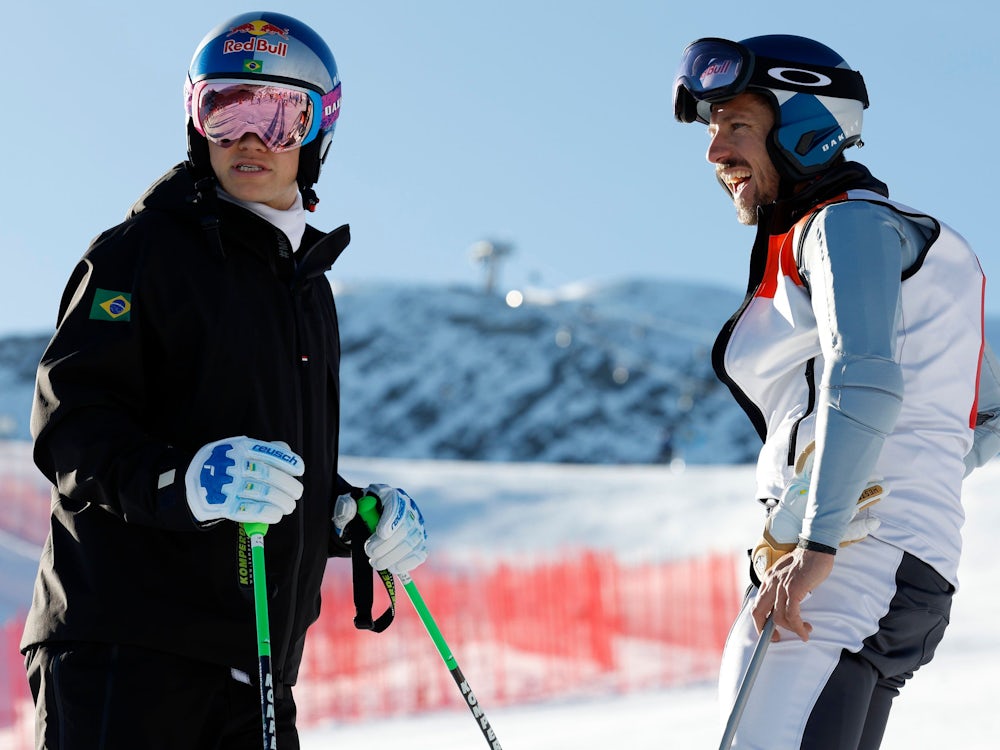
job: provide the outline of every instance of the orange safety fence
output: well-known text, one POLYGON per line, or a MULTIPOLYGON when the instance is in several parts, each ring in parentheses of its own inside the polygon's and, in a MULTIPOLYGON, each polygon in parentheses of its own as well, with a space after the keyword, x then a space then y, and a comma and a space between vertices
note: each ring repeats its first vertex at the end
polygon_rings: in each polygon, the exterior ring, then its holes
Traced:
MULTIPOLYGON (((715 678, 726 634, 739 605, 738 561, 730 554, 654 563, 626 564, 603 552, 577 551, 557 561, 503 564, 481 571, 447 570, 427 564, 413 576, 429 609, 478 699, 485 705, 517 704, 572 696, 595 695, 683 685, 715 678)), ((323 613, 308 635, 296 700, 303 725, 329 719, 350 720, 463 706, 453 679, 401 587, 398 591, 396 621, 382 634, 354 630, 349 575, 330 569, 325 582, 323 613)))

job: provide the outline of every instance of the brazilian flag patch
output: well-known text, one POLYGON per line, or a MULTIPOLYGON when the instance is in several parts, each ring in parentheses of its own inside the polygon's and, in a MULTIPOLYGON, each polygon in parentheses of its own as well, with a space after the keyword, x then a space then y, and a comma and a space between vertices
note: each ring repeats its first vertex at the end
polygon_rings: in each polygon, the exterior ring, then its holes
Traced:
POLYGON ((263 68, 262 61, 250 59, 245 59, 243 62, 243 72, 254 73, 259 73, 263 72, 263 68))
POLYGON ((89 317, 93 320, 122 321, 130 321, 131 303, 131 294, 97 288, 95 294, 89 317))

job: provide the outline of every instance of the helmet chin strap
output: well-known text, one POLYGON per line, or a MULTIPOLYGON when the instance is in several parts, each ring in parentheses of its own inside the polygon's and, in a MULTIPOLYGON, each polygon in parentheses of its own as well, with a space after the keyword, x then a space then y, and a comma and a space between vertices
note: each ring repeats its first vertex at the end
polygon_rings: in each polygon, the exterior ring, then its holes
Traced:
POLYGON ((314 212, 319 200, 312 186, 318 181, 321 168, 326 158, 332 138, 330 134, 324 134, 304 146, 300 150, 299 165, 297 179, 303 198, 303 206, 307 211, 314 212))
POLYGON ((197 172, 206 176, 213 176, 210 159, 207 139, 199 133, 194 127, 190 119, 188 119, 187 128, 187 149, 188 159, 195 168, 197 172))
POLYGON ((314 212, 320 200, 311 186, 305 187, 300 187, 300 192, 302 193, 303 203, 303 208, 310 212, 314 212))

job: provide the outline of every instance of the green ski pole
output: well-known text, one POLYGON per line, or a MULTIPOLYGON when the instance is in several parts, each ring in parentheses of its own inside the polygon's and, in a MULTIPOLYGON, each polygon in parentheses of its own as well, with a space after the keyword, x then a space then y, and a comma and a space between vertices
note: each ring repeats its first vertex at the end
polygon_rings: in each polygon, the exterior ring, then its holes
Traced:
MULTIPOLYGON (((398 577, 424 626, 453 677, 467 705, 475 718, 491 750, 502 750, 501 745, 487 718, 432 616, 417 587, 408 573, 399 573, 398 577)), ((373 533, 379 520, 379 512, 377 508, 377 498, 371 495, 366 495, 358 501, 358 513, 373 533)))
POLYGON ((250 540, 251 550, 251 563, 258 648, 262 722, 264 750, 277 750, 273 679, 271 665, 270 634, 264 555, 264 538, 269 525, 261 523, 244 523, 243 528, 250 540))

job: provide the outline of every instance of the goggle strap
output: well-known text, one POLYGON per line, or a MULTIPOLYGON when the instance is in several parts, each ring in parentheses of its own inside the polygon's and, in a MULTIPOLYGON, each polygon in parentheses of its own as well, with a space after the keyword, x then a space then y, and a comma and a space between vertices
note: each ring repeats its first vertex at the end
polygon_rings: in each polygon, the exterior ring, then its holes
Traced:
POLYGON ((339 113, 341 101, 341 87, 339 82, 336 87, 330 92, 322 96, 322 108, 320 129, 324 131, 330 129, 339 117, 339 113))
POLYGON ((811 64, 806 67, 801 67, 792 62, 759 56, 755 56, 752 63, 753 67, 748 86, 756 86, 840 98, 854 99, 862 102, 864 109, 869 106, 867 91, 863 78, 859 72, 845 68, 822 66, 811 64), (797 81, 790 75, 798 71, 815 76, 822 76, 828 78, 830 82, 821 85, 814 82, 797 81), (773 71, 781 71, 781 77, 775 75, 773 71))

